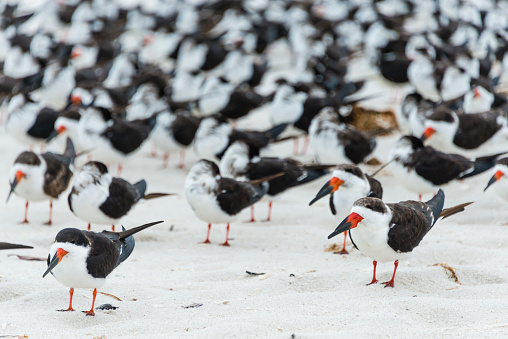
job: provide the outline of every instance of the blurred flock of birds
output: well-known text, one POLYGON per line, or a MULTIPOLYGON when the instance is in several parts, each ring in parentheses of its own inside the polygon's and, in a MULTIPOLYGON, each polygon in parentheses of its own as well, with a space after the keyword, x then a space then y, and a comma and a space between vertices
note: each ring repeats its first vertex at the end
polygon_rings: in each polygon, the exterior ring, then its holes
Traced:
MULTIPOLYGON (((185 169, 185 151, 193 151, 201 160, 191 166, 184 184, 186 199, 198 218, 208 224, 207 244, 212 224, 224 223, 228 229, 239 212, 266 198, 271 216, 272 198, 289 189, 325 177, 324 184, 310 203, 326 197, 339 225, 329 237, 348 232, 355 247, 373 259, 375 284, 377 262, 395 261, 393 278, 384 284, 393 287, 398 261, 412 251, 438 220, 463 211, 468 203, 444 209, 445 194, 439 187, 454 180, 462 180, 489 170, 493 174, 485 189, 493 184, 503 199, 508 200, 508 140, 508 97, 502 93, 508 81, 508 1, 333 0, 319 1, 218 0, 146 1, 69 0, 65 1, 1 1, 0 60, 3 69, 0 77, 1 119, 7 133, 28 149, 14 160, 9 177, 12 193, 26 200, 24 222, 28 222, 28 208, 31 201, 49 201, 50 209, 48 224, 52 224, 52 201, 65 195, 71 212, 88 224, 88 231, 72 228, 60 230, 50 251, 47 272, 70 289, 70 312, 74 288, 94 288, 94 297, 109 273, 129 256, 134 247, 133 234, 159 222, 115 231, 115 226, 139 200, 166 197, 169 193, 148 193, 145 180, 133 184, 121 178, 122 164, 148 143, 164 154, 164 167, 168 166, 169 154, 180 154, 179 169, 185 169), (382 202, 382 183, 361 169, 376 147, 376 139, 395 131, 385 126, 367 131, 354 128, 354 111, 364 100, 386 97, 393 105, 401 135, 386 162, 398 176, 398 182, 421 198, 392 204, 382 202), (263 157, 265 147, 294 138, 294 152, 283 157, 263 157), (269 129, 251 124, 249 130, 238 128, 235 121, 261 111, 267 112, 269 129), (44 152, 45 145, 56 139, 66 140, 62 153, 44 152), (315 162, 304 164, 290 157, 310 151, 315 162), (92 224, 113 225, 112 231, 90 232, 92 224), (421 203, 422 194, 435 193, 433 199, 421 203), (302 150, 296 143, 302 135, 305 141, 302 150), (78 166, 74 164, 77 158, 89 158, 78 166), (380 91, 367 90, 374 83, 380 91)), ((0 243, 0 249, 25 247, 21 245, 0 243)), ((345 237, 342 253, 347 254, 345 237)))

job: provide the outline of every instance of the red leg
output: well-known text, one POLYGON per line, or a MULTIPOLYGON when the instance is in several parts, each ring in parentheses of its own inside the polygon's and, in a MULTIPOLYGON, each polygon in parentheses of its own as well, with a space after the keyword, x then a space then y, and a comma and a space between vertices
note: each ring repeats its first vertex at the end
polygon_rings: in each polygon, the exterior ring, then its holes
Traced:
POLYGON ((207 244, 211 243, 209 239, 210 232, 211 228, 211 224, 208 224, 208 228, 206 240, 202 243, 207 244))
POLYGON ((69 308, 65 310, 58 310, 63 312, 66 311, 74 311, 73 307, 72 306, 72 302, 74 290, 74 288, 70 288, 69 292, 70 296, 69 308))
POLYGON ((345 231, 344 234, 344 238, 343 249, 337 253, 340 254, 344 254, 342 255, 348 254, 349 254, 349 253, 346 248, 347 234, 349 232, 345 231))
POLYGON ((116 175, 117 177, 121 177, 121 172, 122 174, 123 167, 122 163, 119 163, 117 169, 117 173, 116 175))
POLYGON ((82 311, 88 316, 95 316, 94 307, 96 297, 97 293, 97 289, 95 288, 93 292, 93 299, 92 306, 90 311, 82 311))
POLYGON ((270 199, 268 206, 268 216, 266 222, 267 220, 267 222, 271 220, 271 215, 273 202, 270 199))
POLYGON ((420 193, 418 196, 419 201, 421 202, 422 200, 422 196, 420 193))
POLYGON ((293 149, 293 155, 298 155, 299 143, 298 137, 294 137, 296 138, 293 138, 293 144, 294 142, 293 149))
POLYGON ((372 281, 368 284, 367 285, 367 286, 373 284, 377 283, 379 281, 376 278, 376 273, 377 261, 373 261, 373 277, 372 281))
POLYGON ((186 151, 182 150, 180 152, 180 158, 179 169, 183 169, 185 166, 184 167, 185 161, 185 152, 186 151))
POLYGON ((44 153, 45 149, 45 148, 44 144, 41 144, 40 147, 40 153, 44 153))
POLYGON ((157 156, 157 150, 155 145, 153 143, 151 146, 151 157, 156 158, 157 156))
POLYGON ((52 213, 53 205, 51 200, 50 199, 49 212, 49 218, 48 222, 45 223, 45 225, 51 225, 52 223, 52 213))
POLYGON ((305 155, 307 151, 309 143, 309 136, 307 136, 309 135, 305 136, 304 143, 302 150, 300 154, 301 155, 305 155))
POLYGON ((89 222, 87 229, 89 232, 91 229, 91 225, 89 222))
POLYGON ((115 232, 115 226, 113 223, 112 228, 112 232, 115 232))
POLYGON ((387 282, 382 283, 385 284, 385 287, 394 287, 394 280, 396 272, 398 265, 398 261, 397 259, 394 263, 394 270, 393 275, 391 280, 387 282))
POLYGON ((230 246, 228 242, 229 235, 230 225, 228 222, 227 226, 226 241, 221 245, 224 246, 230 246))
POLYGON ((163 168, 167 168, 168 164, 169 157, 169 153, 165 152, 167 153, 164 153, 163 158, 163 168))
POLYGON ((250 222, 255 222, 254 209, 254 205, 251 205, 251 217, 250 222))
POLYGON ((25 209, 24 220, 20 223, 23 223, 21 224, 28 223, 27 217, 28 209, 29 202, 27 201, 26 200, 25 209))

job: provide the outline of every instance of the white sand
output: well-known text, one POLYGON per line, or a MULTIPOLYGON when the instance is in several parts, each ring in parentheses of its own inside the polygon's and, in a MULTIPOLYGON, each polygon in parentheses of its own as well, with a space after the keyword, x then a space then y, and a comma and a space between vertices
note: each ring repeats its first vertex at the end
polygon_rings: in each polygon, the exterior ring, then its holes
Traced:
MULTIPOLYGON (((297 337, 445 337, 500 337, 508 334, 508 236, 506 203, 496 196, 493 189, 482 192, 492 172, 462 183, 456 183, 445 188, 447 206, 467 201, 476 200, 465 212, 437 224, 422 242, 408 262, 400 262, 393 290, 380 285, 366 286, 372 275, 372 261, 349 245, 350 255, 343 256, 324 251, 327 246, 342 240, 342 236, 327 241, 327 236, 339 223, 329 212, 327 198, 308 208, 308 203, 328 177, 289 191, 274 203, 273 222, 247 223, 250 211, 246 209, 231 229, 231 247, 227 248, 217 245, 225 240, 225 225, 213 225, 210 245, 199 244, 206 236, 206 224, 195 217, 182 194, 186 171, 176 169, 178 154, 171 157, 169 169, 161 169, 162 160, 149 158, 149 144, 143 151, 124 165, 124 178, 133 181, 146 178, 149 191, 176 192, 178 196, 141 203, 122 221, 127 228, 163 218, 166 222, 136 235, 137 244, 132 256, 112 273, 101 291, 117 296, 122 302, 100 293, 95 306, 107 303, 120 307, 114 311, 97 311, 95 317, 88 317, 80 312, 55 312, 68 306, 68 289, 49 276, 43 279, 46 262, 23 261, 9 255, 13 253, 45 257, 57 232, 64 227, 86 227, 67 208, 66 194, 54 206, 54 227, 41 225, 47 220, 48 203, 31 203, 28 225, 18 225, 23 216, 24 202, 14 195, 7 205, 1 204, 0 240, 31 245, 36 249, 0 251, 0 337, 26 335, 30 338, 155 337, 290 337, 293 333, 297 337), (446 263, 455 268, 460 284, 453 281, 438 263, 446 263), (246 275, 245 270, 266 273, 265 279, 246 275), (203 304, 197 308, 182 308, 194 303, 203 304)), ((22 148, 6 136, 0 135, 0 200, 8 195, 8 169, 22 148)), ((390 202, 417 198, 396 184, 388 168, 379 175, 385 191, 385 200, 390 202)), ((76 290, 74 297, 75 310, 89 310, 92 299, 91 290, 76 290)), ((378 155, 384 156, 398 136, 379 139, 378 155)), ((390 280, 393 264, 378 264, 379 281, 390 280)), ((291 154, 292 141, 272 147, 267 154, 291 154)), ((266 217, 267 204, 263 202, 255 207, 258 221, 266 217)), ((196 159, 193 154, 188 154, 187 169, 196 159)), ((261 113, 251 118, 266 122, 261 113)), ((101 231, 103 227, 95 226, 94 231, 101 231)))

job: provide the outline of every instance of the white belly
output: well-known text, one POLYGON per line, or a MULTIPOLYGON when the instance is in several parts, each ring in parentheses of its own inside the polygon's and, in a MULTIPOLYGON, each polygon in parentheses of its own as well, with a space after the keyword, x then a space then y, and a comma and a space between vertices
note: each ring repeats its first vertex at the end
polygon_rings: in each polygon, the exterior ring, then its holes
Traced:
POLYGON ((379 262, 389 262, 397 260, 405 259, 408 253, 398 253, 391 248, 388 244, 388 235, 385 228, 381 227, 377 230, 363 228, 359 222, 358 227, 350 230, 350 235, 354 243, 363 254, 379 262))
POLYGON ((104 187, 95 185, 91 185, 81 190, 78 194, 71 194, 71 201, 73 213, 79 218, 88 223, 95 224, 111 225, 117 223, 119 219, 113 219, 108 217, 101 211, 99 207, 108 197, 109 191, 104 187))
POLYGON ((198 218, 208 223, 214 224, 219 223, 228 223, 236 220, 237 216, 231 216, 224 212, 223 212, 218 203, 215 196, 211 194, 207 194, 198 191, 192 187, 186 188, 186 194, 187 200, 191 206, 191 207, 198 218))

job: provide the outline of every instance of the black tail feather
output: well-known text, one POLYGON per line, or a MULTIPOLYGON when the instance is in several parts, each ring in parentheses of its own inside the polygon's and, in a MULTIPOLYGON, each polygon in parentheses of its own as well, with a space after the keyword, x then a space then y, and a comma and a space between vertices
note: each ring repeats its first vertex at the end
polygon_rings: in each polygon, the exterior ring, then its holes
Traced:
POLYGON ((459 179, 463 179, 477 175, 482 173, 495 166, 497 158, 502 155, 508 153, 506 152, 496 154, 492 155, 478 158, 475 159, 474 164, 474 168, 466 173, 462 174, 459 178, 459 179))

